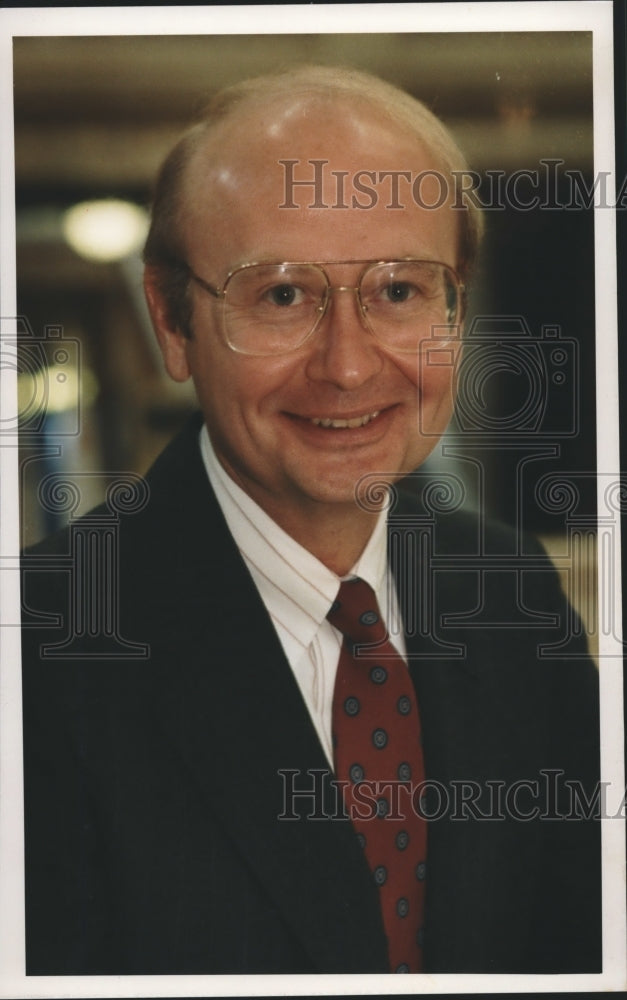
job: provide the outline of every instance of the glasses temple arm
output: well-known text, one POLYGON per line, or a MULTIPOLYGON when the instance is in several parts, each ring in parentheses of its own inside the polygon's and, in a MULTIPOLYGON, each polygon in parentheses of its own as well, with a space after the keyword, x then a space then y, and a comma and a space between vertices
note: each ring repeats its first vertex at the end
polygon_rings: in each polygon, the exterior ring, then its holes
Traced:
POLYGON ((197 275, 189 267, 188 270, 191 278, 206 291, 217 298, 222 298, 224 294, 224 290, 216 288, 205 281, 197 275))

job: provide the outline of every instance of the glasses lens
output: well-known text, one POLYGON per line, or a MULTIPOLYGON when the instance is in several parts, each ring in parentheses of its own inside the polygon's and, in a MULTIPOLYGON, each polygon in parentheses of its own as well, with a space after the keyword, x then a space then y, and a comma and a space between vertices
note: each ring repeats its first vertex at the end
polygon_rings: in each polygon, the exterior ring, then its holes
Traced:
POLYGON ((260 356, 287 353, 300 345, 314 328, 327 295, 327 284, 323 272, 314 265, 262 265, 243 267, 234 273, 227 284, 225 298, 225 329, 231 347, 239 352, 260 356))
MULTIPOLYGON (((329 288, 324 271, 317 264, 256 264, 243 267, 233 273, 226 285, 224 303, 225 330, 231 347, 241 353, 259 356, 281 355, 297 349, 313 331, 326 305, 329 288)), ((382 342, 396 350, 415 352, 436 333, 442 338, 442 327, 456 323, 459 310, 459 289, 455 274, 446 265, 424 261, 401 261, 373 265, 364 273, 360 286, 360 299, 365 320, 372 333, 382 342)))
POLYGON ((414 352, 420 349, 420 345, 431 337, 435 328, 453 324, 457 319, 459 304, 458 284, 454 272, 442 264, 423 261, 403 261, 375 265, 363 275, 361 287, 361 299, 366 320, 372 332, 380 341, 397 350, 414 352))

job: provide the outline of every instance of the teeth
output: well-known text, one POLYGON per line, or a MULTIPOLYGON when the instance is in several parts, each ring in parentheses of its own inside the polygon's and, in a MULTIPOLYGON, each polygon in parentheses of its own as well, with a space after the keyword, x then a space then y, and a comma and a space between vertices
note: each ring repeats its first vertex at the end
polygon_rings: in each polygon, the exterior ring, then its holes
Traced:
POLYGON ((311 422, 318 426, 326 428, 344 429, 364 426, 378 416, 380 411, 374 411, 373 413, 347 420, 342 419, 322 418, 312 418, 311 422))

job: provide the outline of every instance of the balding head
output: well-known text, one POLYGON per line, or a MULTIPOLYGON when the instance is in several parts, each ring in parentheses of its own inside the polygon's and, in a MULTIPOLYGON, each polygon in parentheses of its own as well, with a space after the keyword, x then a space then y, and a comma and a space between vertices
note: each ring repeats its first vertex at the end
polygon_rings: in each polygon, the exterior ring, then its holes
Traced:
MULTIPOLYGON (((400 137, 417 139, 429 154, 432 167, 442 175, 444 184, 452 192, 452 172, 468 169, 463 155, 442 123, 422 103, 387 82, 356 70, 311 66, 243 81, 216 94, 207 106, 199 122, 185 133, 165 160, 157 181, 150 229, 145 250, 145 263, 154 270, 179 327, 188 332, 190 313, 186 292, 189 279, 186 263, 189 252, 186 221, 191 217, 200 198, 205 204, 213 197, 218 210, 220 198, 219 186, 211 183, 220 177, 219 160, 226 143, 232 151, 238 148, 242 164, 263 153, 264 146, 273 141, 277 154, 297 159, 301 139, 307 136, 312 118, 328 121, 330 147, 334 129, 345 135, 346 126, 372 130, 370 146, 376 152, 376 127, 396 130, 400 137)), ((457 210, 458 242, 456 268, 463 280, 467 280, 476 256, 481 230, 481 215, 470 198, 457 210)))

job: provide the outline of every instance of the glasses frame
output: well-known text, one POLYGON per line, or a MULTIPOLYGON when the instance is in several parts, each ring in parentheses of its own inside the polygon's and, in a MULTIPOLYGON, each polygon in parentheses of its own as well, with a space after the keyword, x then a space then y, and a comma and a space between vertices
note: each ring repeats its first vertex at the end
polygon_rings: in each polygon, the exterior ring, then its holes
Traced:
POLYGON ((455 318, 451 326, 461 323, 464 314, 466 288, 456 270, 443 262, 423 258, 405 257, 391 260, 385 259, 368 259, 321 261, 252 261, 241 264, 229 271, 221 287, 212 285, 197 274, 187 262, 182 261, 191 279, 204 290, 223 303, 221 315, 222 335, 227 346, 235 353, 253 357, 278 357, 290 354, 300 349, 317 331, 327 312, 332 292, 339 291, 351 291, 355 293, 364 327, 385 349, 405 354, 417 354, 419 349, 394 348, 379 338, 370 325, 367 317, 368 307, 364 305, 361 296, 362 283, 369 271, 379 266, 392 264, 413 263, 436 265, 446 269, 454 278, 457 294, 457 308, 455 318), (256 352, 246 351, 232 344, 229 338, 226 321, 226 296, 229 283, 235 275, 245 270, 259 266, 276 267, 301 266, 310 266, 318 268, 323 274, 326 284, 324 299, 318 307, 318 315, 311 329, 296 345, 285 351, 279 352, 256 352), (358 278, 357 285, 332 285, 326 267, 339 265, 351 266, 365 265, 358 278))

